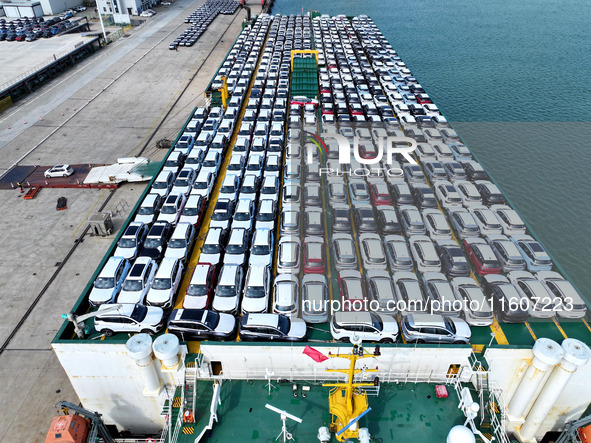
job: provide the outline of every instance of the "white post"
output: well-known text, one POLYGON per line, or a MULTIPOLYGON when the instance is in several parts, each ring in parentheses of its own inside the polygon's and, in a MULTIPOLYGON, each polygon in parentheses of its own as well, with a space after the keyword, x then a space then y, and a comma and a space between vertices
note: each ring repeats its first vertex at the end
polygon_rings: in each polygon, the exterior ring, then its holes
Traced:
POLYGON ((100 10, 100 6, 98 2, 97 3, 97 10, 101 27, 103 34, 105 42, 106 45, 107 43, 107 37, 105 29, 102 18, 102 15, 100 10))
POLYGON ((565 339, 562 344, 564 352, 564 356, 560 363, 553 371, 529 413, 525 422, 520 431, 521 437, 525 440, 532 440, 553 407, 559 396, 578 367, 586 364, 591 357, 591 351, 587 345, 580 341, 575 339, 565 339))
POLYGON ((528 368, 512 398, 509 404, 507 412, 511 421, 521 421, 525 412, 534 399, 533 397, 543 381, 549 369, 559 363, 563 355, 563 349, 559 344, 552 340, 545 338, 540 338, 535 343, 532 350, 534 355, 531 366, 528 368))

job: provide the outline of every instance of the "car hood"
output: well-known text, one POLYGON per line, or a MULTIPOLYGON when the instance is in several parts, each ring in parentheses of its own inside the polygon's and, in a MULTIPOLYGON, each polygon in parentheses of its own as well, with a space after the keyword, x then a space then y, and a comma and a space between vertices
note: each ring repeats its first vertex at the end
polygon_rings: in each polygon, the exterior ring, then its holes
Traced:
POLYGON ((201 253, 199 257, 199 261, 203 263, 209 263, 213 265, 215 265, 219 263, 221 256, 221 254, 211 254, 201 253))
POLYGON ((162 321, 163 315, 163 311, 161 308, 157 307, 147 307, 147 313, 145 318, 143 322, 142 323, 153 325, 157 325, 158 324, 162 321))
POLYGON ((291 322, 290 329, 288 335, 293 338, 300 339, 304 339, 306 335, 307 330, 306 323, 302 319, 296 318, 290 318, 291 322))
POLYGON ((216 332, 226 334, 230 334, 234 331, 236 323, 235 317, 229 314, 219 313, 219 322, 215 330, 216 332))
POLYGON ((143 291, 121 291, 118 298, 117 299, 117 303, 142 303, 143 301, 143 295, 144 295, 143 291))
POLYGON ((190 296, 186 295, 183 302, 183 306, 184 308, 195 309, 205 309, 207 304, 207 296, 202 296, 198 297, 194 296, 190 296))
POLYGON ((146 298, 147 301, 154 304, 163 303, 167 301, 171 298, 172 291, 169 289, 164 290, 158 289, 150 289, 146 298))
POLYGON ((459 338, 464 337, 462 338, 470 339, 471 335, 471 330, 468 324, 463 320, 459 318, 449 317, 451 321, 453 321, 454 324, 456 329, 456 334, 459 338))
POLYGON ((108 289, 101 289, 93 288, 89 296, 89 300, 95 304, 100 304, 108 302, 113 298, 114 294, 114 288, 108 289))
POLYGON ((238 304, 238 297, 218 297, 220 296, 214 298, 213 305, 213 309, 224 312, 227 311, 231 311, 237 308, 238 304))
POLYGON ((245 254, 232 254, 226 253, 224 257, 224 264, 236 264, 240 265, 244 264, 245 260, 245 254))
POLYGON ((242 302, 242 310, 245 312, 264 312, 266 309, 268 301, 268 297, 255 298, 251 297, 243 297, 242 302))
POLYGON ((122 257, 128 259, 133 258, 136 254, 137 248, 125 248, 117 247, 113 255, 117 257, 122 257))
POLYGON ((165 257, 170 258, 184 258, 187 250, 186 248, 172 248, 168 247, 166 250, 165 257))

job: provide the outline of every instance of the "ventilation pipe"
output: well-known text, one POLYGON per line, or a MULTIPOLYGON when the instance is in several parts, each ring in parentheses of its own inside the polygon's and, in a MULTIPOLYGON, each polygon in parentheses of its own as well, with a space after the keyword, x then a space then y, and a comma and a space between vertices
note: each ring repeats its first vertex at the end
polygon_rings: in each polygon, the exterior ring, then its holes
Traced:
POLYGON ((476 439, 472 431, 466 427, 461 425, 453 426, 447 436, 446 443, 475 443, 476 439))
POLYGON ((126 346, 129 355, 135 362, 144 381, 144 395, 157 395, 161 389, 161 384, 155 365, 153 364, 152 345, 152 340, 151 336, 145 333, 141 333, 133 336, 127 341, 126 346))
POLYGON ((162 363, 163 369, 170 370, 175 369, 179 363, 179 357, 180 345, 178 337, 172 334, 163 334, 154 341, 153 346, 154 354, 162 363))
POLYGON ((534 355, 532 362, 522 379, 509 404, 507 412, 509 417, 512 421, 517 421, 522 420, 527 408, 534 399, 533 397, 543 381, 549 369, 550 369, 560 362, 564 352, 561 346, 553 340, 545 338, 540 338, 535 343, 532 350, 534 355))
POLYGON ((587 345, 578 340, 569 338, 562 341, 562 348, 564 351, 564 355, 560 363, 553 371, 529 413, 525 422, 520 431, 521 437, 525 440, 529 440, 533 439, 543 422, 550 412, 559 396, 578 367, 586 364, 591 359, 591 351, 587 345))

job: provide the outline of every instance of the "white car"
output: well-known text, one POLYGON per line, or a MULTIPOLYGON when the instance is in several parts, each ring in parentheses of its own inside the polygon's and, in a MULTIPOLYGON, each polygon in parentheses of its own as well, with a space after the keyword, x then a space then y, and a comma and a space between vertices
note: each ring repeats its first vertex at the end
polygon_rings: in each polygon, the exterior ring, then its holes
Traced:
POLYGON ((64 164, 62 165, 57 165, 47 170, 46 170, 44 174, 45 178, 66 177, 70 176, 75 173, 73 169, 70 165, 64 164))
POLYGON ((490 235, 498 235, 502 234, 502 227, 498 219, 493 211, 487 207, 483 205, 479 205, 475 206, 471 206, 469 210, 472 214, 474 219, 478 225, 481 234, 485 236, 490 235))
POLYGON ((549 293, 560 300, 560 307, 557 311, 558 317, 565 318, 582 318, 586 315, 587 309, 584 301, 572 284, 557 272, 549 271, 541 271, 535 275, 538 280, 541 281, 549 293))
POLYGON ((274 249, 274 240, 273 231, 266 229, 256 229, 251 246, 251 253, 249 261, 249 265, 256 265, 261 266, 270 265, 272 261, 274 249))
POLYGON ((155 11, 151 9, 148 9, 144 11, 140 14, 140 16, 145 17, 150 17, 155 15, 156 13, 155 11))
POLYGON ((521 218, 514 209, 506 205, 493 205, 489 207, 496 215, 503 228, 503 234, 507 236, 517 235, 526 233, 526 228, 525 224, 521 218))
POLYGON ((149 290, 157 270, 158 266, 154 260, 148 257, 139 257, 134 263, 128 275, 122 284, 122 288, 117 300, 118 303, 138 303, 143 304, 145 297, 149 290))
POLYGON ((347 312, 336 312, 333 317, 330 323, 331 334, 334 340, 346 342, 352 342, 357 338, 362 341, 366 341, 388 343, 396 342, 399 330, 397 321, 394 317, 384 314, 379 314, 372 312, 360 312, 351 311, 347 312))
POLYGON ((147 307, 140 304, 105 304, 99 307, 98 314, 94 319, 94 326, 97 332, 103 333, 107 336, 111 336, 115 333, 120 332, 139 332, 151 334, 155 334, 161 330, 164 322, 163 313, 163 309, 156 307, 147 307))
POLYGON ((250 266, 247 271, 242 300, 242 313, 260 313, 267 312, 269 300, 271 281, 271 274, 268 266, 250 266))
POLYGON ((280 274, 275 277, 273 288, 273 312, 285 315, 289 317, 299 317, 299 309, 300 289, 299 280, 297 276, 286 274, 280 274))
POLYGON ((181 282, 184 268, 182 261, 178 258, 164 258, 160 265, 149 290, 146 297, 147 304, 151 306, 158 306, 164 308, 168 308, 172 306, 176 292, 181 282))
POLYGON ((104 303, 112 303, 119 293, 121 286, 131 267, 129 261, 122 257, 115 257, 110 257, 93 284, 93 288, 89 296, 89 301, 91 305, 98 306, 104 303))
POLYGON ((131 222, 117 243, 117 248, 115 249, 114 256, 121 257, 132 260, 136 258, 141 247, 148 233, 149 226, 141 222, 131 222))
POLYGON ((467 277, 456 277, 451 282, 455 296, 459 300, 463 302, 463 315, 466 322, 471 326, 490 326, 494 319, 492 309, 482 289, 474 279, 467 277))
POLYGON ((409 238, 410 248, 412 254, 418 271, 422 273, 429 272, 441 272, 441 262, 437 253, 433 242, 429 237, 421 235, 414 235, 409 238))
POLYGON ((552 294, 548 291, 547 286, 537 279, 530 273, 526 271, 512 271, 507 274, 509 281, 514 284, 521 296, 528 299, 527 305, 529 316, 536 319, 547 318, 553 318, 561 308, 561 302, 552 294))
POLYGON ((181 259, 183 263, 187 263, 196 235, 196 229, 191 223, 181 222, 176 227, 170 239, 169 239, 164 258, 177 258, 181 259))

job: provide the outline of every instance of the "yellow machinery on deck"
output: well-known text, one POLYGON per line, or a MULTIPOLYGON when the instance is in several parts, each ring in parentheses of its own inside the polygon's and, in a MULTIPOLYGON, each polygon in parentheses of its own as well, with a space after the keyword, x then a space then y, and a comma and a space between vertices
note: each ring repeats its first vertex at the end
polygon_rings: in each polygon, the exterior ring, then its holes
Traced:
POLYGON ((355 383, 354 380, 355 375, 364 372, 377 372, 377 369, 355 369, 357 359, 371 358, 379 356, 379 344, 375 349, 374 353, 366 353, 362 346, 354 345, 352 352, 349 354, 340 355, 342 354, 333 355, 329 354, 329 358, 341 358, 349 360, 350 364, 348 369, 326 369, 327 372, 337 372, 349 375, 346 383, 326 383, 322 385, 328 387, 332 387, 329 394, 329 409, 331 416, 331 422, 330 429, 335 435, 338 441, 343 442, 349 438, 358 438, 359 432, 359 428, 357 420, 368 411, 368 403, 367 394, 360 388, 373 387, 379 385, 379 380, 377 375, 371 383, 355 383))

